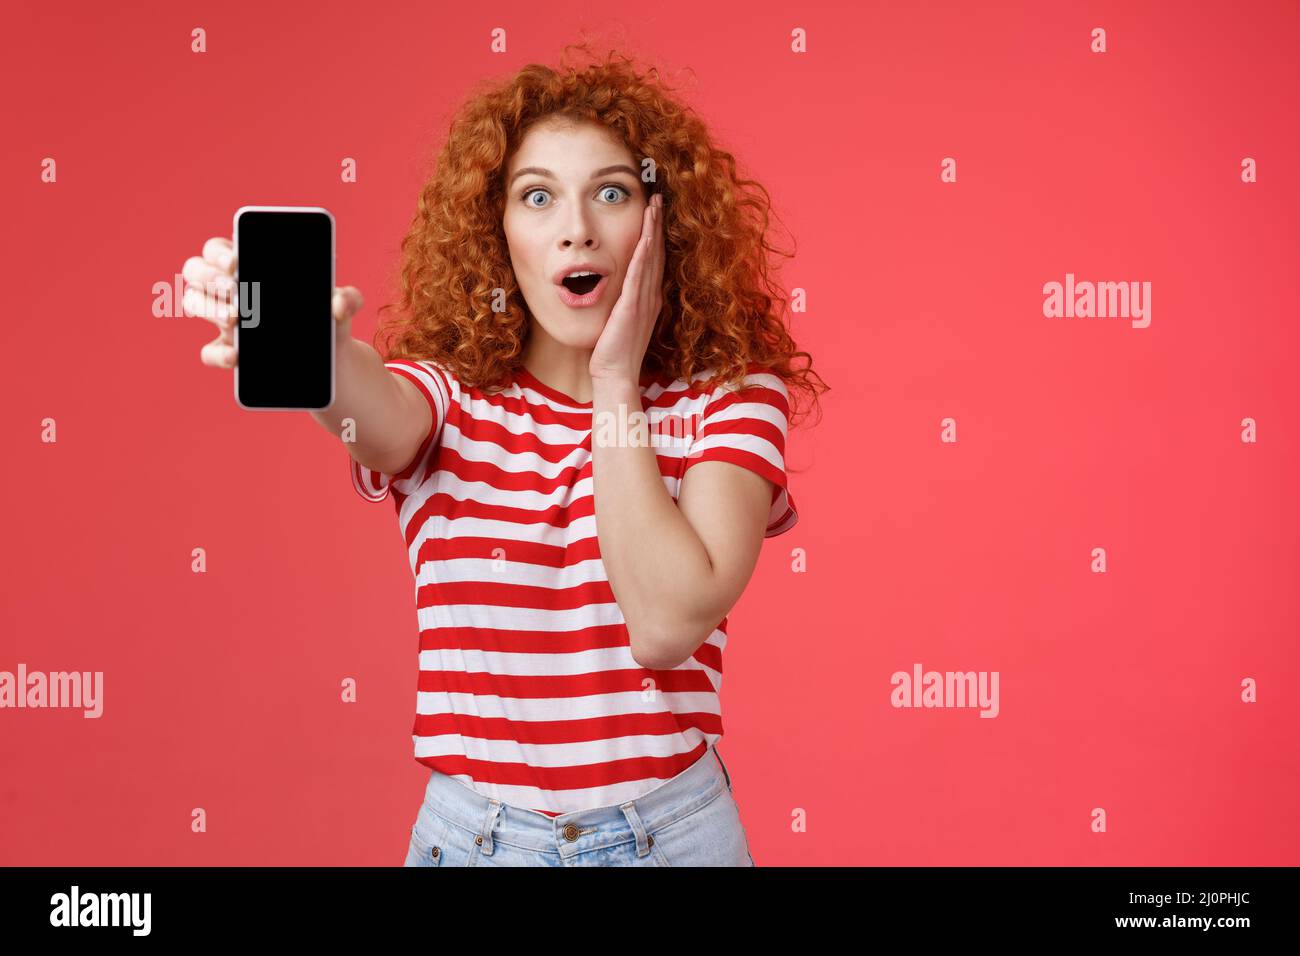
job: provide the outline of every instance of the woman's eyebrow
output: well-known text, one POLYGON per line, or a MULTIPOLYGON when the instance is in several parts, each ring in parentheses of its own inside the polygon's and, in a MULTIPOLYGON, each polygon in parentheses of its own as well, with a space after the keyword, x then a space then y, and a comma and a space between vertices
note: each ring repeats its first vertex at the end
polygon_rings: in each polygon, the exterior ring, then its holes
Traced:
MULTIPOLYGON (((590 178, 594 179, 617 172, 623 172, 636 177, 636 170, 625 164, 619 164, 602 168, 593 172, 590 178)), ((556 179, 555 175, 549 170, 539 167, 531 166, 519 169, 511 178, 511 185, 519 177, 528 174, 533 174, 547 178, 556 179)))

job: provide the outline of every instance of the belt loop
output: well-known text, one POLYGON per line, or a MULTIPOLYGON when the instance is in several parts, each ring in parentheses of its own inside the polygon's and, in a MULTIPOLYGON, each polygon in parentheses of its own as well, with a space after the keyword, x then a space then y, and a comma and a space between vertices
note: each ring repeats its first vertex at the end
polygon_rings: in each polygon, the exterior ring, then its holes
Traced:
POLYGON ((491 855, 493 848, 492 833, 494 829, 496 820, 502 805, 498 800, 489 797, 491 805, 485 817, 481 831, 482 843, 482 852, 486 855, 491 855))
POLYGON ((637 857, 642 857, 648 854, 650 850, 644 826, 633 801, 619 805, 636 836, 637 857))
POLYGON ((715 745, 712 749, 715 757, 721 767, 729 790, 733 789, 728 772, 715 745))

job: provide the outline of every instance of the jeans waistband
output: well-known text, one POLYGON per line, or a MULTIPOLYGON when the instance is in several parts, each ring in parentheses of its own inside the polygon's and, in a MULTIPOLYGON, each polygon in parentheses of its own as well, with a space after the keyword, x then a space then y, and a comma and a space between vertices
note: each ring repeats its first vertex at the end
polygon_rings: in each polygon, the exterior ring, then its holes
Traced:
POLYGON ((516 807, 472 790, 467 784, 435 770, 431 772, 423 800, 428 808, 444 819, 482 838, 482 852, 490 854, 494 839, 536 851, 558 852, 564 855, 621 844, 635 838, 640 852, 648 852, 645 835, 696 811, 730 788, 729 773, 712 745, 691 766, 636 799, 620 804, 564 813, 553 817, 535 810, 516 807))

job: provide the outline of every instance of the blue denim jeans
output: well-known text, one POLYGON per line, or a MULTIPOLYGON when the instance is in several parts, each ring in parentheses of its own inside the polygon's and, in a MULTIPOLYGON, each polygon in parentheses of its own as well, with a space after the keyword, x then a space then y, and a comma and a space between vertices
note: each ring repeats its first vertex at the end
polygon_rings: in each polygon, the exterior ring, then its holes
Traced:
POLYGON ((432 770, 411 835, 405 866, 754 866, 728 774, 712 746, 694 764, 637 799, 622 804, 566 813, 555 817, 490 799, 447 775, 432 770))

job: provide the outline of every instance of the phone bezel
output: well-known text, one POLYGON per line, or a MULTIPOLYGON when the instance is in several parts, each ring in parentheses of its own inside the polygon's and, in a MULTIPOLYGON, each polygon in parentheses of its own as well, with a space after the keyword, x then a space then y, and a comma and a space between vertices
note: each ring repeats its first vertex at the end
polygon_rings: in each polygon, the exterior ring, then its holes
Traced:
MULTIPOLYGON (((238 282, 239 254, 239 227, 240 217, 247 212, 322 213, 326 215, 330 224, 330 272, 331 304, 333 291, 336 287, 336 235, 335 218, 327 208, 318 206, 286 206, 247 205, 237 208, 233 218, 233 240, 236 257, 235 281, 238 282)), ((234 341, 236 352, 236 362, 233 379, 233 391, 237 405, 243 409, 253 411, 322 411, 332 406, 336 395, 335 378, 336 374, 337 330, 331 326, 330 347, 330 383, 329 400, 326 406, 274 407, 245 405, 240 398, 238 353, 239 347, 239 328, 241 323, 237 317, 234 327, 234 341)))

